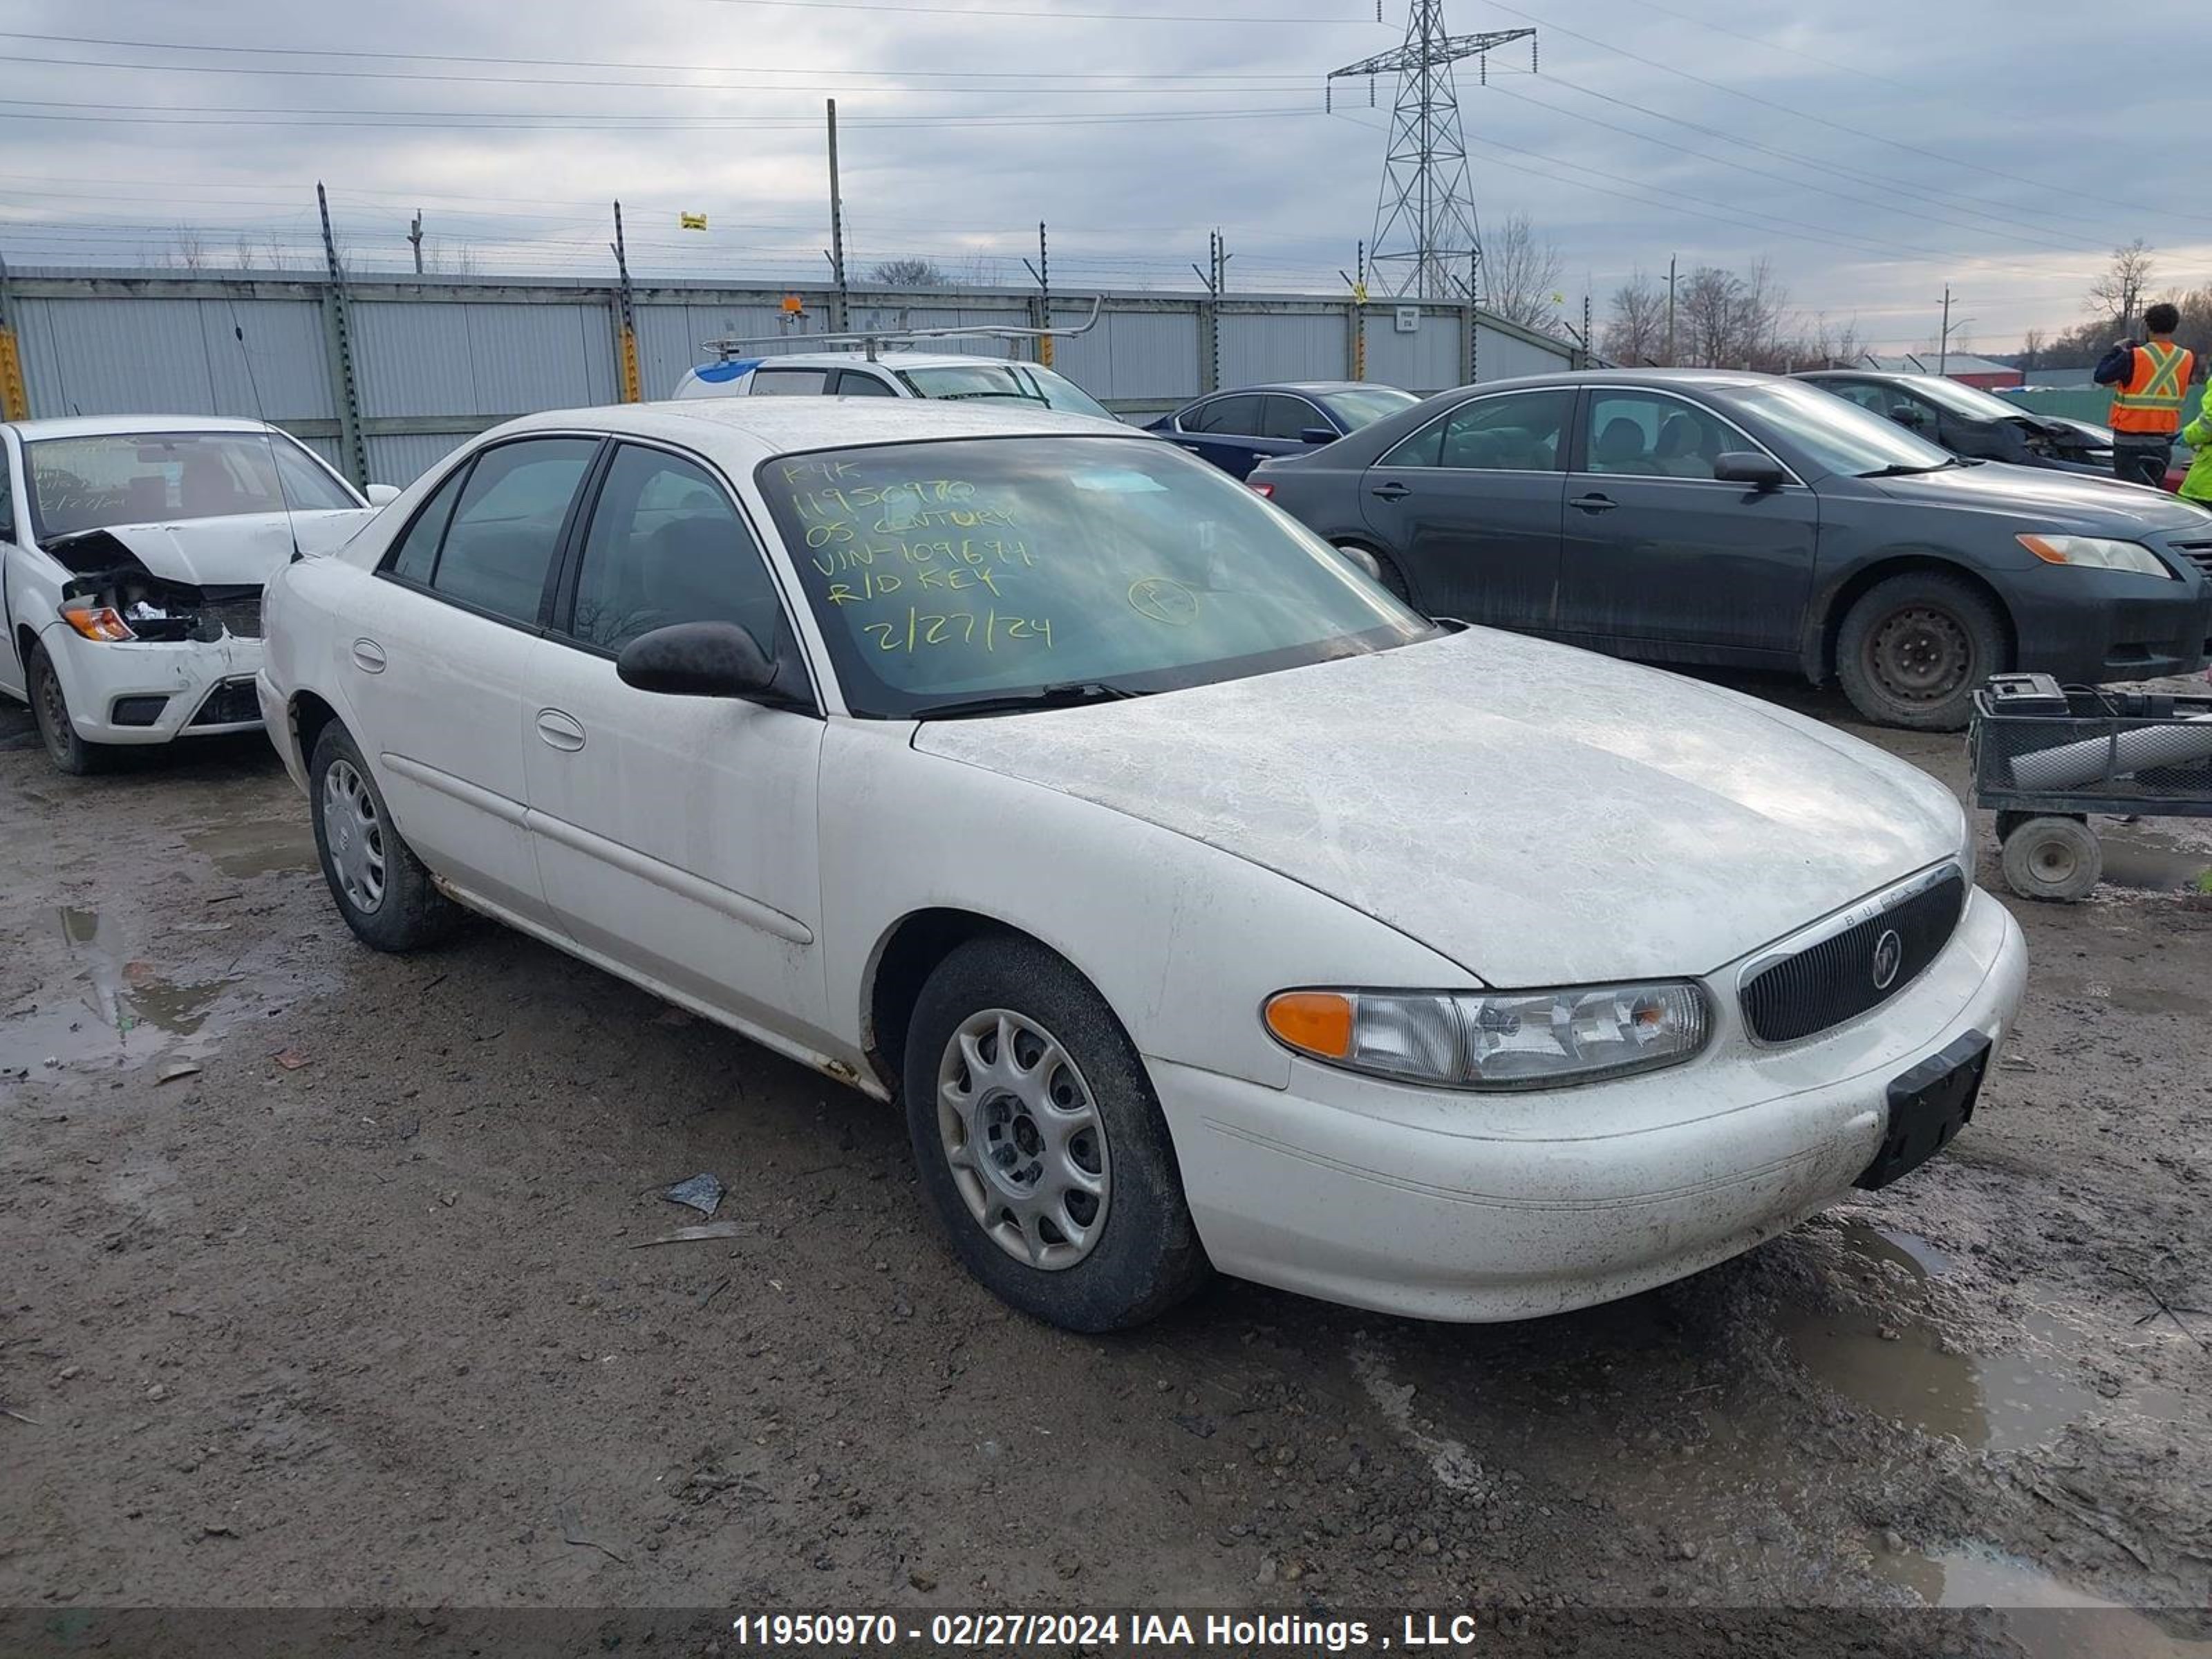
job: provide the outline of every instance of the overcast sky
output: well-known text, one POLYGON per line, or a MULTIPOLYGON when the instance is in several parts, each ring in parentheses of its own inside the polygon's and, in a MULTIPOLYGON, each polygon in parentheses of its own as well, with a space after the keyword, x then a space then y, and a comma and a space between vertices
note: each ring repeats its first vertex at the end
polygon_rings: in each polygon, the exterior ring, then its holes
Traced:
MULTIPOLYGON (((483 272, 606 274, 607 202, 624 201, 634 272, 787 281, 822 275, 828 234, 821 102, 837 97, 852 263, 921 254, 964 278, 1018 283, 1040 218, 1051 223, 1054 286, 1190 286, 1213 226, 1227 236, 1232 289, 1317 291, 1371 231, 1393 82, 1339 82, 1324 112, 1325 72, 1399 44, 1406 0, 0 0, 0 250, 13 264, 141 263, 174 253, 176 224, 192 223, 211 266, 309 250, 319 177, 357 265, 402 265, 410 212, 422 208, 434 257, 466 250, 483 272), (708 215, 705 233, 678 229, 684 211, 708 215)), ((1588 289, 1599 307, 1632 269, 1771 260, 1794 301, 1896 350, 1932 342, 1947 282, 1972 343, 2010 349, 2026 326, 2069 325, 2113 245, 2141 236, 2159 248, 2161 283, 2212 282, 2212 170, 2195 161, 2212 60, 2212 8, 2172 0, 2095 9, 2040 0, 1446 0, 1455 32, 1539 27, 1538 73, 1524 42, 1459 74, 1474 197, 1486 223, 1522 210, 1561 247, 1569 314, 1588 289)))

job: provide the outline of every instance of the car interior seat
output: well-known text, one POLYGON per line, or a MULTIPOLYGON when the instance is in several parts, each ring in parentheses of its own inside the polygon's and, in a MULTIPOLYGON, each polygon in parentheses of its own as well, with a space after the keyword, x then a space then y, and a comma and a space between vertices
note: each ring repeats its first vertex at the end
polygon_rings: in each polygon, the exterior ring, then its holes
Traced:
POLYGON ((1622 416, 1608 422, 1601 433, 1592 455, 1592 471, 1601 471, 1631 472, 1644 469, 1648 459, 1644 431, 1638 422, 1622 416))

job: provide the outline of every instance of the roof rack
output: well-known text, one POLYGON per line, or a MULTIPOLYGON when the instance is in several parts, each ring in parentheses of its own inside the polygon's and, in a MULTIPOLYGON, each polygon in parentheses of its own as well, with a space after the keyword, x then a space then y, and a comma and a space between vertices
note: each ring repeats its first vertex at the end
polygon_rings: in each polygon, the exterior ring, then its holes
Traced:
POLYGON ((803 343, 808 347, 858 347, 872 362, 885 345, 927 339, 981 338, 1018 340, 1071 337, 1089 331, 1100 319, 1103 295, 1092 297, 1090 313, 1081 324, 1071 328, 1017 328, 996 325, 877 330, 831 334, 791 334, 708 340, 702 345, 724 362, 754 347, 803 343))

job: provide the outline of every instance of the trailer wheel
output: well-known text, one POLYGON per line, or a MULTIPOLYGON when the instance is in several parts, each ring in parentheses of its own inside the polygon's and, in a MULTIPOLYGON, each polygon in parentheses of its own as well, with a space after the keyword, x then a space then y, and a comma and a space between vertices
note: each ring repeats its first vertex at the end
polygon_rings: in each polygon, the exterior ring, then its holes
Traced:
POLYGON ((2094 832, 2080 818, 2043 815, 2021 823, 2004 842, 2002 866, 2008 885, 2021 897, 2041 901, 2075 902, 2089 895, 2101 875, 2101 848, 2094 832))

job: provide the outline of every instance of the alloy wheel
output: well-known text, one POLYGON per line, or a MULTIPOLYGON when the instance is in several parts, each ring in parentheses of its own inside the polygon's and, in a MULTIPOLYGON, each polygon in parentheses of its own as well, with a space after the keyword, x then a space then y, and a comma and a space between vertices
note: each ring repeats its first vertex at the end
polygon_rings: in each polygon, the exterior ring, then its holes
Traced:
POLYGON ((1085 1260, 1103 1234, 1110 1194, 1110 1167, 1103 1121, 1090 1089, 1066 1049, 1044 1027, 1014 1010, 989 1009, 971 1015, 956 1029, 939 1060, 937 1096, 939 1130, 947 1165, 971 1216, 994 1242, 1016 1260, 1044 1271, 1065 1270, 1085 1260))

